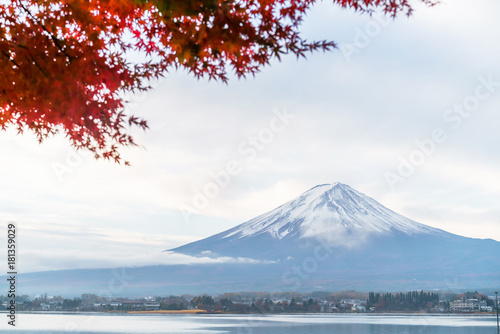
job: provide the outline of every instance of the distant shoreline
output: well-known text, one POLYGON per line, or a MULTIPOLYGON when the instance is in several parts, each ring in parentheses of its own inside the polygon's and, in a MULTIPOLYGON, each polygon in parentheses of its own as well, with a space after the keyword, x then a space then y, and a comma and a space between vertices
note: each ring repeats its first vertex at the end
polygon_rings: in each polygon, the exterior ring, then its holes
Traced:
MULTIPOLYGON (((125 314, 169 314, 180 315, 184 314, 189 315, 211 315, 215 314, 220 315, 238 315, 242 316, 247 315, 258 315, 262 316, 269 315, 340 315, 344 316, 348 315, 357 316, 369 315, 374 316, 400 315, 402 316, 406 315, 437 316, 495 316, 496 312, 490 313, 483 312, 481 313, 441 313, 411 312, 375 312, 343 313, 339 312, 331 313, 246 313, 212 312, 204 310, 199 310, 194 309, 190 310, 169 310, 147 311, 119 311, 97 312, 84 311, 80 312, 76 311, 19 311, 18 314, 69 314, 73 315, 78 314, 125 314)), ((0 314, 9 314, 5 310, 1 310, 0 314)))
POLYGON ((212 312, 204 310, 192 310, 169 310, 147 311, 136 311, 114 312, 97 312, 100 313, 114 313, 137 314, 200 314, 235 315, 305 315, 350 315, 354 316, 369 315, 377 316, 392 315, 411 315, 434 316, 493 316, 497 313, 488 313, 484 312, 480 313, 437 313, 439 312, 431 313, 417 311, 415 312, 360 312, 358 313, 354 312, 344 313, 340 312, 326 313, 325 312, 313 313, 304 312, 300 313, 247 313, 225 312, 212 312))
POLYGON ((166 310, 146 311, 129 311, 123 313, 134 314, 225 314, 222 312, 209 312, 205 310, 191 309, 187 310, 166 310))

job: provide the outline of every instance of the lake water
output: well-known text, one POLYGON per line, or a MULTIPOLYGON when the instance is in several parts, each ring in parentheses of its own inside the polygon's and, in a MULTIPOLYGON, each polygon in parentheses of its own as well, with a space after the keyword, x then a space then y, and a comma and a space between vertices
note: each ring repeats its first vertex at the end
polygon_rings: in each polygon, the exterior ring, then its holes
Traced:
POLYGON ((196 333, 279 334, 321 334, 325 333, 350 334, 490 334, 496 334, 496 318, 492 316, 422 315, 364 315, 360 314, 346 315, 256 315, 155 315, 99 314, 18 314, 16 327, 8 326, 6 314, 1 314, 0 333, 11 332, 28 334, 41 333, 97 333, 102 334, 125 333, 196 333))

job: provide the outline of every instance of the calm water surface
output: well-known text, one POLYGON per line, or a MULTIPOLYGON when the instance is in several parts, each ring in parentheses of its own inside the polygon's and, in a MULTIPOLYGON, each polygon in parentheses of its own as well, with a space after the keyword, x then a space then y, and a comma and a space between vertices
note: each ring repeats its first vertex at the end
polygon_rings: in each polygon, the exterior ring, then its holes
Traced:
POLYGON ((103 334, 126 333, 206 333, 251 334, 255 333, 264 334, 321 334, 325 333, 354 334, 467 334, 496 334, 496 318, 492 316, 400 315, 270 315, 263 316, 255 315, 131 315, 119 314, 115 315, 103 314, 18 314, 17 325, 15 329, 7 325, 6 314, 1 314, 0 333, 11 332, 28 334, 41 333, 94 333, 103 334))

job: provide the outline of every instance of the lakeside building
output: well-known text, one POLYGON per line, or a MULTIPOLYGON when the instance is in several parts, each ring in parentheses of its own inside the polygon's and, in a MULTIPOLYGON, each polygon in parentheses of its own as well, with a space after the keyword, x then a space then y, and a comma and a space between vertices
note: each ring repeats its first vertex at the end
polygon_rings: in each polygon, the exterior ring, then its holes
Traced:
POLYGON ((112 301, 111 301, 109 305, 112 307, 121 307, 123 303, 122 300, 114 300, 112 301))
POLYGON ((132 309, 137 310, 155 311, 160 309, 160 303, 158 303, 151 301, 131 300, 122 300, 122 305, 126 306, 130 306, 132 309))
POLYGON ((487 307, 487 303, 485 300, 471 299, 464 299, 460 300, 457 300, 450 302, 450 310, 453 312, 479 312, 484 310, 485 311, 487 307))

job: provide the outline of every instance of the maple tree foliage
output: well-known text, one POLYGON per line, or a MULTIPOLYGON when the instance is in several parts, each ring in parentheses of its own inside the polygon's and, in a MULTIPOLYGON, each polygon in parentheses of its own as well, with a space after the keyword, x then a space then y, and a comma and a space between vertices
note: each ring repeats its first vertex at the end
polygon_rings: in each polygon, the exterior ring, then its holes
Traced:
MULTIPOLYGON (((58 132, 63 132, 77 149, 90 149, 96 157, 121 161, 119 147, 136 145, 127 130, 128 126, 148 127, 146 120, 124 113, 126 94, 150 89, 149 83, 163 75, 170 69, 185 68, 195 76, 227 81, 229 72, 233 72, 239 77, 256 73, 272 59, 290 53, 300 57, 311 51, 334 49, 336 44, 330 41, 307 41, 301 37, 299 26, 308 10, 316 0, 112 0, 18 0, 8 1, 0 0, 0 128, 15 126, 20 133, 27 129, 33 131, 40 141, 58 132), (130 54, 140 52, 142 61, 129 62, 130 54)), ((414 4, 409 0, 332 0, 333 4, 371 15, 377 9, 394 18, 397 14, 411 15, 414 4)), ((414 0, 429 5, 435 5, 435 0, 414 0)))

